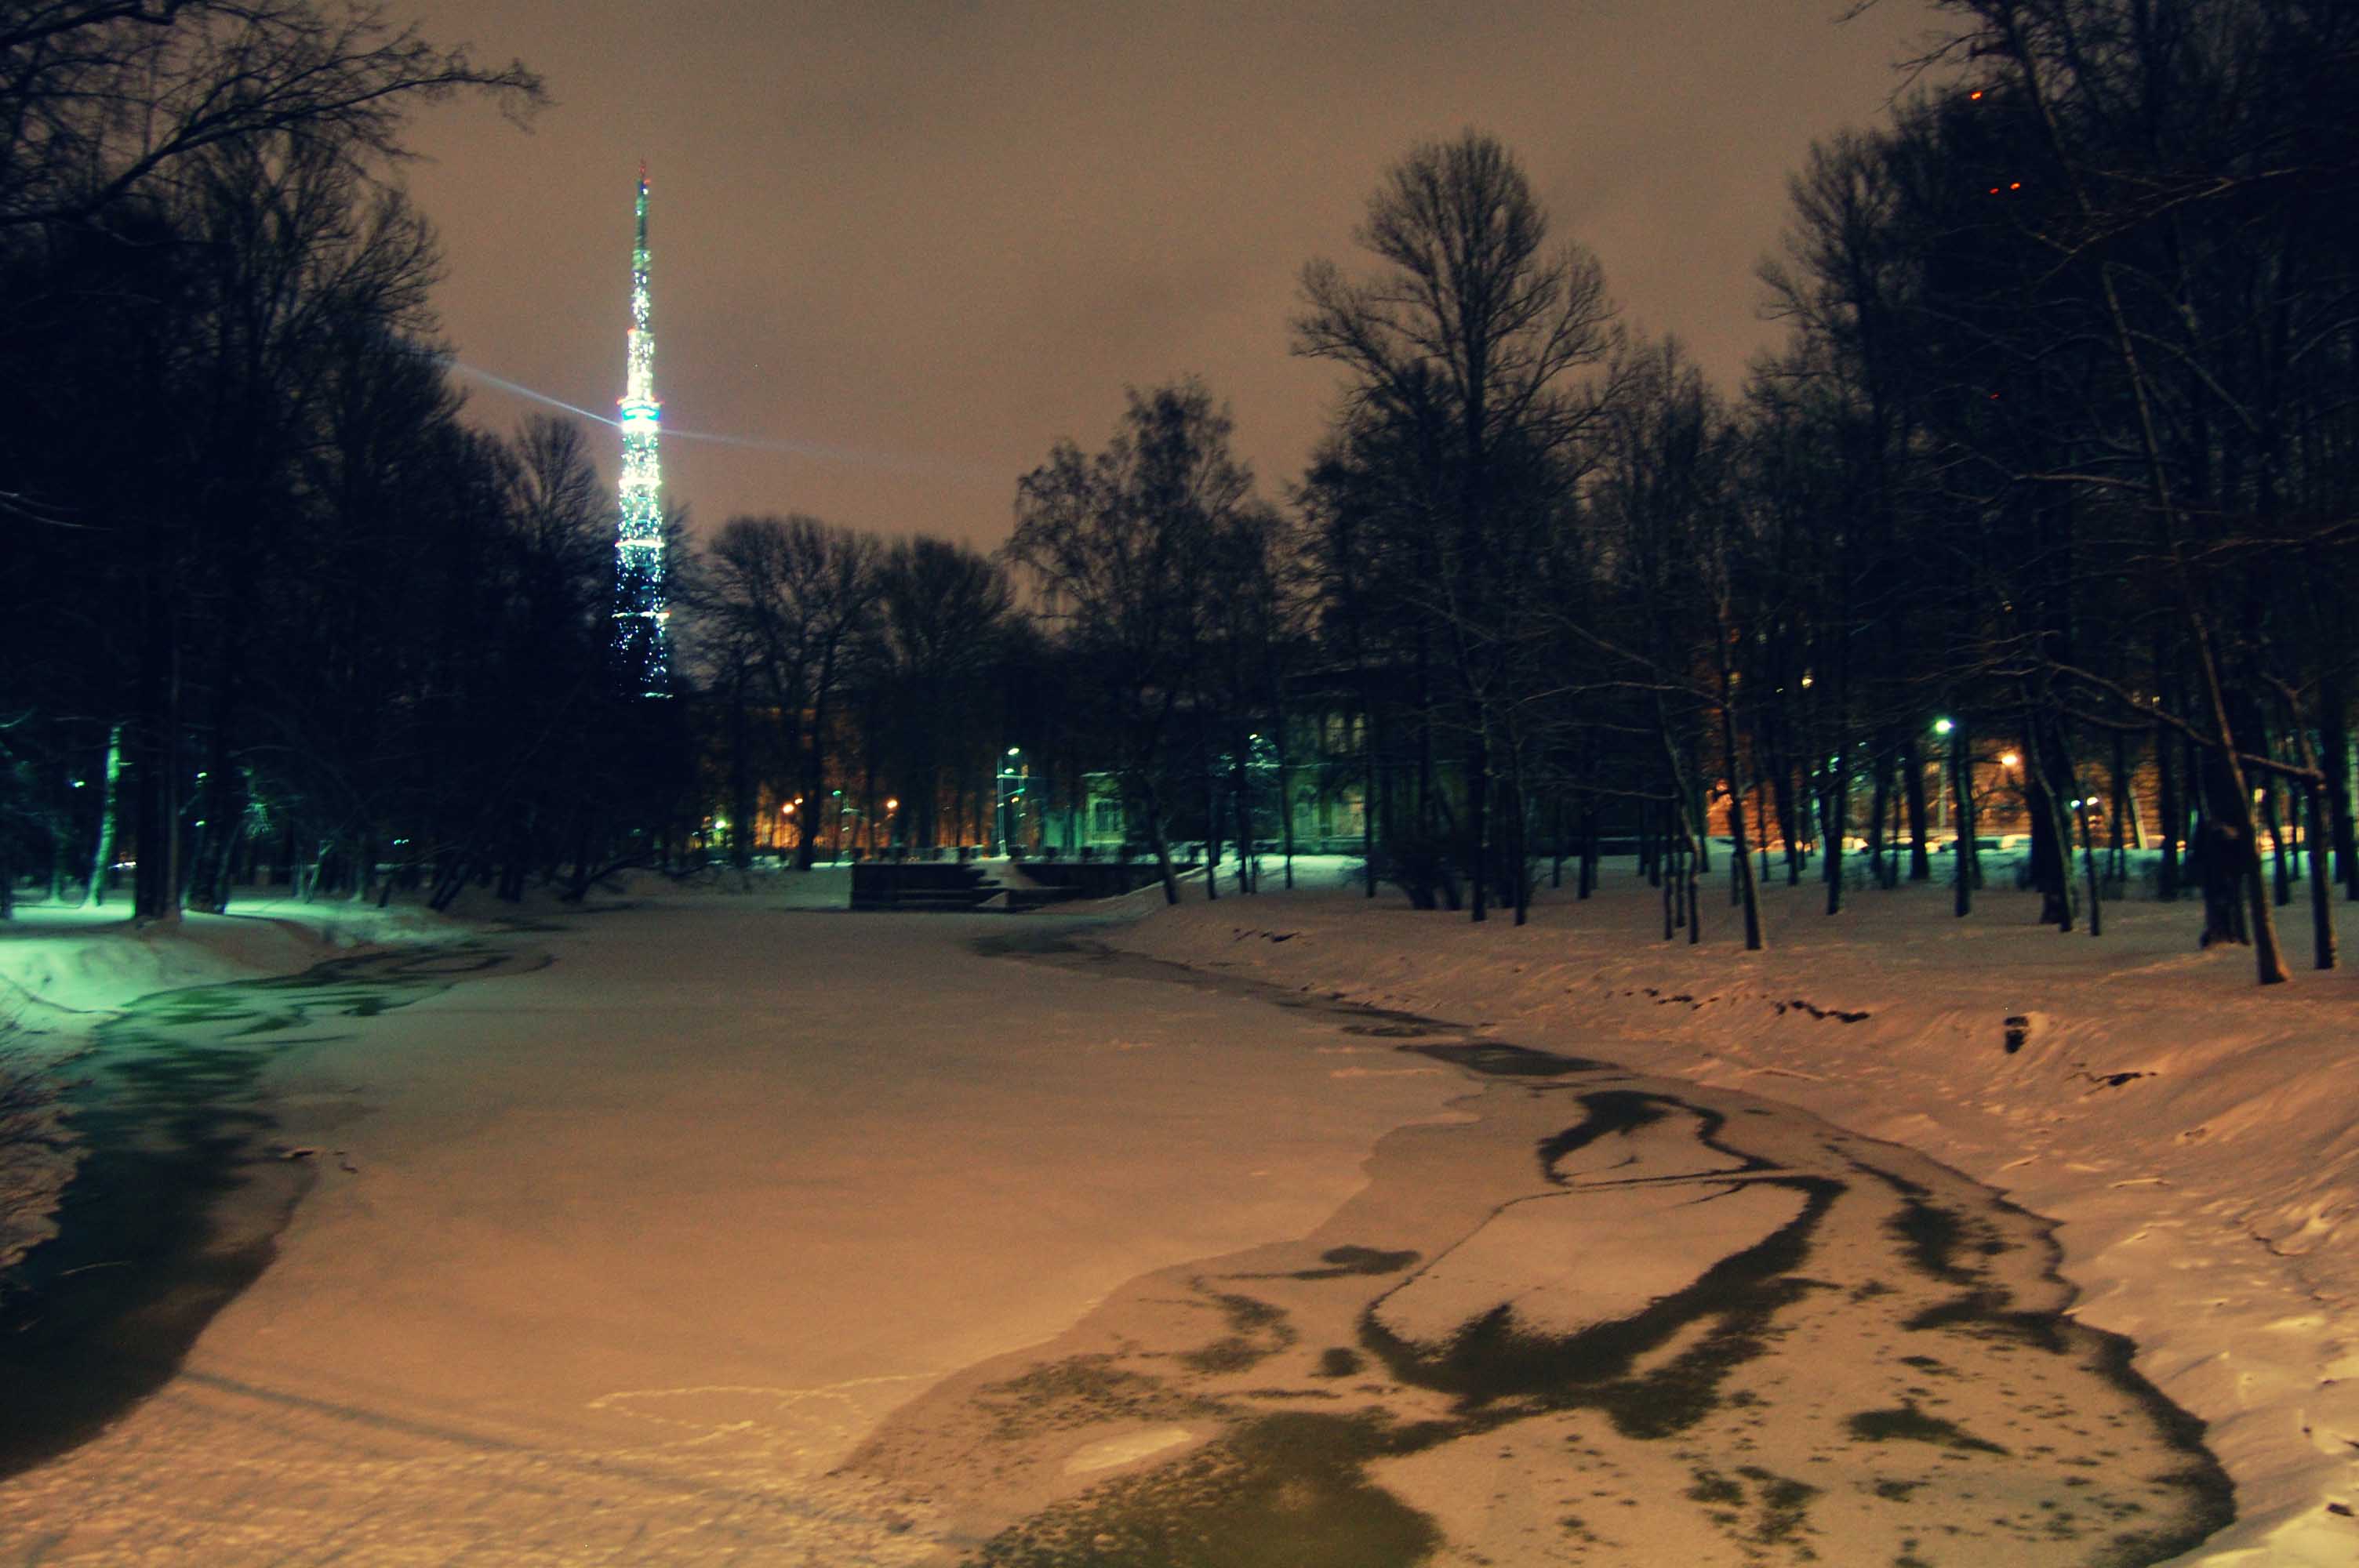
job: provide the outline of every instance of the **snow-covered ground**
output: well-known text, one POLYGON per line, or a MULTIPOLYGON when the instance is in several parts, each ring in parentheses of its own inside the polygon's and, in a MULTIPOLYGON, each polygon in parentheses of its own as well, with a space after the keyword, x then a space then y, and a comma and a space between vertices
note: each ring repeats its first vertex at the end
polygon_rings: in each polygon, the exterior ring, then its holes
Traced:
MULTIPOLYGON (((2146 1376, 2210 1425, 2207 1440, 2236 1482, 2239 1520, 2189 1561, 2288 1565, 2359 1563, 2359 1133, 2349 1073, 2359 1033, 2359 969, 2310 970, 2305 902, 2279 911, 2293 982, 2257 989, 2248 949, 2194 950, 2195 911, 2140 898, 2106 905, 2102 938, 2036 926, 2031 897, 1994 883, 1970 919, 1953 917, 1946 886, 1854 892, 1842 917, 1824 917, 1819 884, 1767 890, 1768 951, 1747 956, 1722 881, 1708 882, 1701 945, 1661 942, 1659 898, 1621 860, 1593 901, 1546 893, 1527 927, 1410 911, 1391 889, 1374 901, 1354 895, 1342 867, 1313 864, 1301 879, 1324 890, 1158 908, 1146 894, 1128 902, 1147 917, 1105 935, 1123 947, 1194 967, 1476 1024, 1525 1045, 1595 1054, 1643 1071, 1748 1090, 1807 1108, 1845 1128, 1920 1150, 2057 1220, 2081 1321, 2132 1336, 2146 1376)), ((2346 956, 2359 930, 2351 904, 2337 903, 2346 956)))
POLYGON ((211 1323, 177 1379, 82 1448, 0 1485, 0 1563, 897 1563, 936 1549, 917 1506, 825 1473, 887 1411, 948 1372, 1060 1333, 1117 1286, 1158 1269, 1310 1230, 1358 1189, 1367 1152, 1388 1130, 1435 1115, 1461 1088, 1440 1071, 1337 1073, 1334 1059, 1299 1048, 1310 1025, 1256 1001, 1045 969, 972 952, 972 939, 1023 928, 1006 916, 868 916, 788 910, 755 895, 656 894, 489 940, 555 959, 450 989, 380 1016, 295 1030, 268 1078, 279 1141, 318 1151, 317 1175, 269 1269, 211 1323))
POLYGON ((456 925, 414 908, 279 900, 242 904, 226 915, 191 914, 170 925, 137 926, 121 899, 112 905, 88 908, 20 905, 19 917, 0 923, 0 1270, 49 1233, 51 1207, 71 1170, 71 1147, 56 1130, 55 1088, 94 1031, 128 1001, 152 992, 299 971, 341 951, 449 939, 456 925))
MULTIPOLYGON (((970 940, 1038 926, 1041 917, 846 916, 839 871, 629 893, 500 929, 342 906, 267 907, 162 935, 71 914, 0 925, 0 1013, 54 1070, 93 1022, 140 992, 299 969, 353 944, 470 936, 549 958, 286 1044, 267 1079, 280 1139, 326 1155, 272 1266, 201 1336, 179 1377, 85 1447, 0 1486, 0 1563, 924 1561, 937 1547, 928 1500, 838 1464, 932 1388, 1027 1346, 1170 1311, 1172 1271, 1257 1248, 1343 1241, 1386 1179, 1370 1152, 1408 1126, 1464 1123, 1465 1080, 1367 1041, 1339 1056, 1332 1022, 1239 997, 978 957, 970 940)), ((1656 896, 1616 862, 1598 899, 1547 898, 1523 930, 1359 897, 1347 863, 1306 861, 1296 892, 1164 908, 1155 889, 1119 902, 1089 935, 1209 971, 1462 1022, 1493 1037, 1795 1103, 1856 1132, 1919 1149, 2056 1219, 2082 1321, 2133 1336, 2147 1377, 2199 1417, 2237 1487, 2238 1521, 2189 1562, 2308 1565, 2359 1561, 2359 1122, 2339 1071, 2359 1028, 2359 978, 2347 969, 2258 990, 2245 951, 2193 952, 2191 910, 2112 903, 2102 940, 2033 927, 2025 897, 1995 888, 1960 923, 1940 888, 1857 893, 1841 920, 1818 914, 1818 887, 1769 891, 1771 951, 1748 957, 1715 890, 1701 946, 1660 943, 1656 896)), ((1062 1459, 1084 1476, 1193 1442, 1185 1421, 1146 1423, 1062 1459)), ((21 1219, 65 1169, 59 1147, 8 1207, 21 1219)), ((1448 1518, 1455 1487, 1404 1472, 1402 1490, 1448 1518)))

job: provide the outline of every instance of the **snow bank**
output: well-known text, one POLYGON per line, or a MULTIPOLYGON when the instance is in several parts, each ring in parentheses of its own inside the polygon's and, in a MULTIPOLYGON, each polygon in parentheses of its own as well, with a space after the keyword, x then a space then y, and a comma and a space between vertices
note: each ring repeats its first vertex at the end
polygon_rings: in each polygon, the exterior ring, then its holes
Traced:
POLYGON ((123 904, 96 909, 20 906, 16 918, 0 924, 0 1020, 29 1033, 78 1034, 128 1000, 158 990, 298 971, 338 950, 450 937, 457 925, 418 908, 277 900, 238 904, 227 915, 189 914, 176 923, 138 926, 123 904))
MULTIPOLYGON (((1853 894, 1842 917, 1826 918, 1818 884, 1767 889, 1768 952, 1748 956, 1723 883, 1706 887, 1702 943, 1661 942, 1659 898, 1621 861, 1594 900, 1546 893, 1526 928, 1408 909, 1392 891, 1371 901, 1321 875, 1327 890, 1161 906, 1159 890, 1131 897, 1101 932, 1114 946, 1196 967, 1479 1025, 1516 1042, 1784 1098, 1864 1134, 1917 1147, 2056 1219, 2082 1321, 2133 1337, 2141 1371, 2198 1417, 2237 1486, 2238 1522, 2183 1562, 2291 1565, 2359 1562, 2359 1108, 2342 1076, 2359 1030, 2359 974, 2299 969, 2291 985, 2256 988, 2248 949, 2193 950, 2195 911, 2141 900, 2106 905, 2102 939, 2035 925, 2029 896, 1991 889, 1972 918, 1954 919, 1946 885, 1853 894)), ((2307 906, 2279 912, 2291 962, 2309 961, 2307 906)), ((2338 903, 2347 941, 2359 919, 2338 903)))
POLYGON ((72 1145, 56 1113, 56 1091, 74 1055, 122 1004, 156 991, 301 971, 340 950, 449 937, 455 925, 417 909, 279 901, 238 905, 229 915, 190 914, 171 925, 137 925, 123 903, 94 909, 20 905, 16 917, 0 924, 0 1271, 53 1232, 53 1206, 74 1170, 72 1145))

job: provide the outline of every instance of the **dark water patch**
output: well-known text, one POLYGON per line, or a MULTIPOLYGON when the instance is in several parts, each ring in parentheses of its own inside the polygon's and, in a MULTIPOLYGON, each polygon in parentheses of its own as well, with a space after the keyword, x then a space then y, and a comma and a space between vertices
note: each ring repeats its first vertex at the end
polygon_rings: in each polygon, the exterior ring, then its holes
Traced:
MULTIPOLYGON (((1692 1139, 1698 1145, 1723 1158, 1728 1163, 1711 1173, 1717 1175, 1741 1175, 1777 1170, 1777 1162, 1736 1148, 1723 1138, 1729 1119, 1722 1110, 1674 1095, 1642 1089, 1598 1089, 1578 1096, 1586 1114, 1581 1122, 1540 1141, 1537 1149, 1543 1176, 1558 1186, 1572 1185, 1557 1168, 1566 1158, 1609 1136, 1628 1136, 1678 1116, 1690 1119, 1692 1139)), ((1690 1181, 1693 1173, 1684 1172, 1664 1176, 1635 1178, 1636 1184, 1690 1181)))
POLYGON ((1906 1196, 1889 1225, 1919 1271, 1931 1277, 1953 1282, 1970 1282, 1977 1277, 1955 1260, 1963 1244, 1965 1227, 1957 1213, 1915 1196, 1906 1196))
POLYGON ((1807 1256, 1810 1238, 1843 1190, 1842 1184, 1820 1177, 1772 1177, 1764 1180, 1804 1194, 1803 1211, 1761 1241, 1719 1260, 1690 1285, 1634 1314, 1560 1336, 1539 1333, 1521 1324, 1506 1303, 1473 1320, 1440 1347, 1418 1345, 1389 1331, 1379 1316, 1384 1296, 1370 1303, 1360 1317, 1360 1341, 1402 1383, 1452 1395, 1464 1413, 1510 1400, 1523 1412, 1597 1408, 1626 1436, 1654 1439, 1685 1430, 1719 1407, 1718 1388, 1732 1370, 1766 1352, 1776 1314, 1821 1286, 1791 1276, 1807 1256), (1659 1366, 1634 1372, 1635 1364, 1695 1325, 1704 1332, 1659 1366))
POLYGON ((1320 1266, 1290 1271, 1234 1273, 1223 1277, 1234 1280, 1282 1279, 1310 1281, 1343 1279, 1395 1273, 1419 1263, 1421 1255, 1414 1250, 1388 1250, 1348 1244, 1330 1249, 1321 1253, 1320 1266))
POLYGON ((21 1472, 82 1444, 170 1379, 210 1319, 263 1272, 276 1255, 276 1238, 314 1178, 314 1163, 273 1154, 267 1140, 276 1128, 261 1087, 265 1069, 293 1049, 340 1037, 311 1029, 326 1018, 364 1020, 444 990, 466 978, 524 966, 514 955, 475 947, 341 956, 295 976, 151 993, 99 1028, 61 1101, 62 1120, 79 1160, 57 1203, 55 1231, 0 1279, 0 1478, 21 1472))
POLYGON ((1554 1077, 1602 1069, 1610 1064, 1496 1041, 1484 1040, 1454 1044, 1412 1045, 1406 1049, 1485 1076, 1522 1078, 1554 1077))
POLYGON ((1290 1347, 1299 1337, 1282 1310, 1252 1297, 1232 1292, 1211 1292, 1208 1300, 1220 1310, 1231 1332, 1205 1345, 1180 1354, 1180 1364, 1201 1374, 1229 1375, 1246 1370, 1290 1347))
POLYGON ((1349 1347, 1331 1346, 1321 1352, 1314 1375, 1323 1378, 1337 1379, 1353 1376, 1359 1373, 1365 1364, 1361 1353, 1349 1347))
POLYGON ((1986 1340, 2012 1341, 2050 1355, 2063 1356, 2074 1348, 2064 1319, 2053 1312, 2015 1310, 2009 1293, 1998 1288, 1982 1288, 1967 1292, 1928 1307, 1906 1319, 1902 1326, 1912 1331, 1951 1330, 1986 1340))
POLYGON ((1845 1426, 1856 1441, 1868 1442, 1903 1441, 1923 1443, 1951 1450, 2006 1455, 2008 1448, 1974 1435, 1951 1422, 1922 1412, 1912 1401, 1897 1408, 1859 1411, 1846 1418, 1845 1426))
POLYGON ((1386 1250, 1358 1246, 1345 1246, 1328 1249, 1321 1254, 1322 1268, 1294 1271, 1290 1278, 1310 1280, 1352 1276, 1369 1276, 1395 1273, 1419 1261, 1419 1254, 1414 1250, 1386 1250))

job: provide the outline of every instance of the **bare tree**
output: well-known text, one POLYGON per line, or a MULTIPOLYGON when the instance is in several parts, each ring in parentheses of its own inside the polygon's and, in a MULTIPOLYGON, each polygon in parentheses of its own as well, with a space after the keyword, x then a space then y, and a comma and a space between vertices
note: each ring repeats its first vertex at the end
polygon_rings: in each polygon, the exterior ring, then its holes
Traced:
POLYGON ((437 47, 413 25, 394 25, 382 5, 345 0, 21 0, 0 12, 0 124, 7 128, 6 156, 0 159, 0 229, 58 221, 82 221, 156 183, 178 179, 193 159, 222 146, 298 132, 337 148, 355 164, 397 157, 401 122, 411 106, 464 91, 488 92, 512 118, 525 118, 544 101, 540 80, 517 61, 484 67, 462 47, 437 47))
POLYGON ((1513 521, 1536 511, 1530 486, 1560 482, 1575 440, 1594 417, 1595 401, 1576 394, 1571 374, 1607 354, 1612 311, 1596 259, 1578 244, 1549 245, 1548 221, 1516 158, 1496 139, 1470 130, 1453 141, 1419 146, 1386 173, 1354 238, 1380 265, 1371 276, 1353 282, 1332 262, 1313 261, 1301 275, 1304 308, 1292 325, 1295 353, 1336 362, 1347 370, 1346 420, 1394 432, 1391 449, 1414 466, 1398 488, 1425 516, 1435 544, 1431 586, 1464 710, 1473 919, 1484 919, 1491 873, 1491 800, 1502 713, 1489 698, 1496 650, 1485 646, 1480 629, 1499 625, 1495 601, 1502 589, 1528 579, 1513 521))
MULTIPOLYGON (((874 537, 799 515, 734 518, 725 524, 710 548, 703 611, 750 654, 777 719, 788 753, 799 758, 799 784, 808 815, 816 818, 824 794, 831 750, 858 635, 869 622, 879 589, 879 548, 874 537)), ((807 820, 798 848, 798 866, 807 871, 815 860, 817 834, 807 820)))
POLYGON ((1252 474, 1230 451, 1231 419, 1193 379, 1142 394, 1133 390, 1114 439, 1093 456, 1066 440, 1019 482, 1009 558, 1029 573, 1038 593, 1038 610, 1093 674, 1127 808, 1149 837, 1169 903, 1180 901, 1169 833, 1188 771, 1180 722, 1200 701, 1210 601, 1223 590, 1213 573, 1219 537, 1255 503, 1252 474))

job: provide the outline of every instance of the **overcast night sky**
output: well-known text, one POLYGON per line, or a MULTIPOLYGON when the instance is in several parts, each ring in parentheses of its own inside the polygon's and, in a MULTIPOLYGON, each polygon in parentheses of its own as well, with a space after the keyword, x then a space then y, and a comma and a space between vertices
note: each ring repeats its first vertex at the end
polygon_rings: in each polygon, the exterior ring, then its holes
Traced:
MULTIPOLYGON (((622 386, 633 183, 643 157, 654 189, 655 319, 668 501, 689 503, 700 533, 739 513, 799 511, 886 534, 924 530, 992 547, 1007 535, 1014 481, 1064 435, 1093 449, 1111 432, 1124 389, 1197 372, 1234 408, 1238 445, 1274 499, 1298 473, 1332 404, 1335 371, 1287 354, 1299 268, 1319 254, 1357 268, 1350 234, 1384 168, 1415 142, 1480 127, 1516 151, 1561 235, 1593 247, 1627 321, 1680 334, 1725 387, 1776 332, 1758 319, 1754 263, 1777 244, 1788 175, 1817 136, 1877 117, 1932 17, 1923 0, 1889 0, 1841 25, 1842 0, 1524 0, 1485 5, 779 4, 709 0, 658 7, 637 0, 445 0, 419 9, 429 36, 540 70, 557 103, 520 133, 478 104, 427 110, 415 125, 409 186, 445 242, 442 323, 463 364, 610 416, 622 386), (723 433, 760 446, 684 439, 685 431, 723 433)), ((506 428, 531 405, 469 377, 475 415, 506 428)), ((614 436, 592 431, 610 477, 614 436)))

